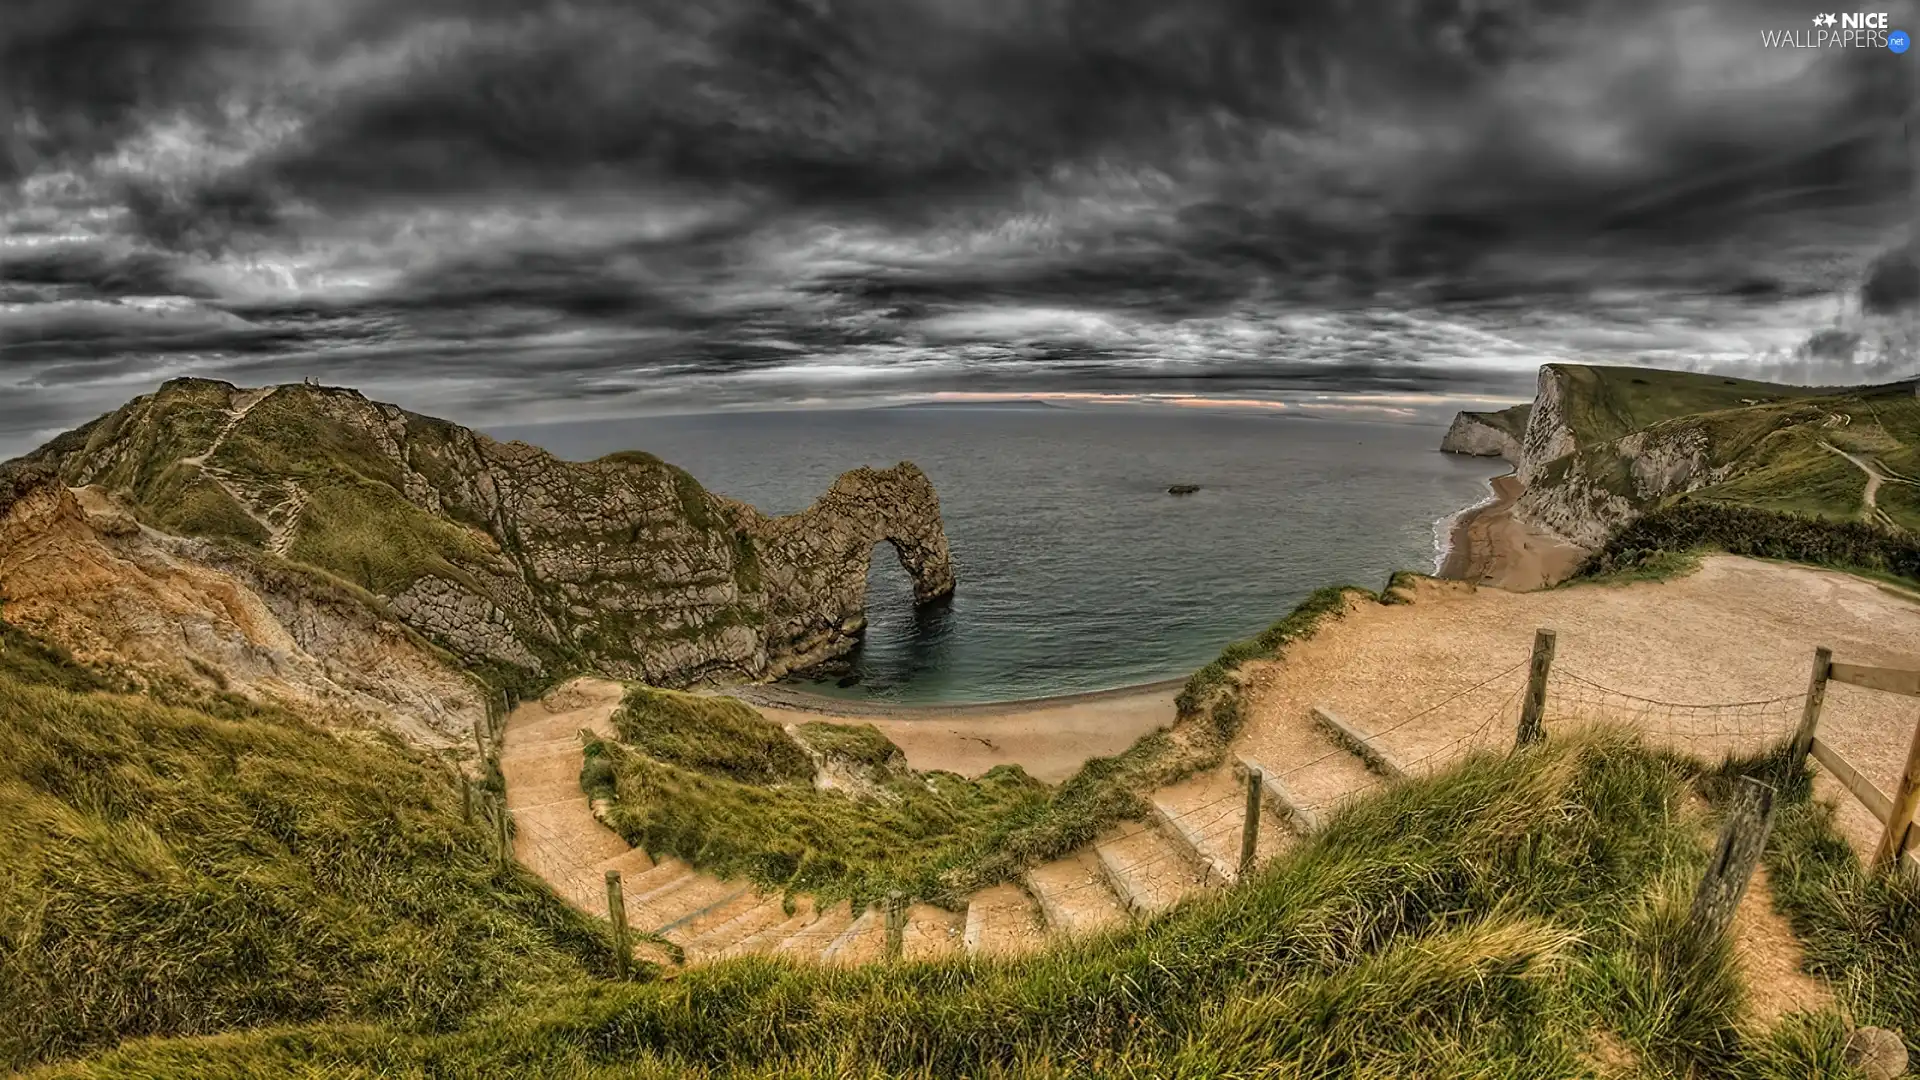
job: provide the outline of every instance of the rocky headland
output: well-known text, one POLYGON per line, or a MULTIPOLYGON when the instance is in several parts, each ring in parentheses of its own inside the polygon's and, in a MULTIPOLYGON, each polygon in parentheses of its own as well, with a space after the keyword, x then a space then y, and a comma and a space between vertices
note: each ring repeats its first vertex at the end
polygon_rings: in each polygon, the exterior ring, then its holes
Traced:
POLYGON ((1861 452, 1892 453, 1902 445, 1899 431, 1877 422, 1871 436, 1850 433, 1852 410, 1889 420, 1908 395, 1903 388, 1866 388, 1836 392, 1686 372, 1555 364, 1540 368, 1534 402, 1497 413, 1459 413, 1441 443, 1442 451, 1504 458, 1513 471, 1494 482, 1494 498, 1456 517, 1444 573, 1520 589, 1551 583, 1573 572, 1581 558, 1644 513, 1684 497, 1845 517, 1861 512, 1847 497, 1847 487, 1860 483, 1833 442, 1853 440, 1861 452), (1830 492, 1834 506, 1804 505, 1810 491, 1830 492))
POLYGON ((0 511, 0 581, 6 616, 87 654, 302 698, 322 698, 403 716, 405 726, 457 738, 498 688, 538 687, 578 670, 666 685, 771 679, 850 651, 864 627, 868 566, 876 544, 892 547, 923 603, 952 593, 955 581, 937 495, 913 464, 846 472, 808 510, 778 518, 707 491, 686 472, 639 451, 579 463, 370 400, 353 390, 294 385, 248 390, 205 380, 177 380, 7 465, 12 494, 0 511))

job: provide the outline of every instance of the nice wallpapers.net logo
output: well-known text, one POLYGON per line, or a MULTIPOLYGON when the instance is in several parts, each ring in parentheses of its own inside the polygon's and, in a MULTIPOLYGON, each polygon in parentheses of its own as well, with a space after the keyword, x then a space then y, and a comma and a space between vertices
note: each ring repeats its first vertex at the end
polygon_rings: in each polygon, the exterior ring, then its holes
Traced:
POLYGON ((1906 53, 1912 44, 1908 32, 1890 27, 1888 12, 1838 12, 1811 15, 1809 27, 1762 31, 1762 46, 1769 48, 1880 48, 1897 54, 1906 53))

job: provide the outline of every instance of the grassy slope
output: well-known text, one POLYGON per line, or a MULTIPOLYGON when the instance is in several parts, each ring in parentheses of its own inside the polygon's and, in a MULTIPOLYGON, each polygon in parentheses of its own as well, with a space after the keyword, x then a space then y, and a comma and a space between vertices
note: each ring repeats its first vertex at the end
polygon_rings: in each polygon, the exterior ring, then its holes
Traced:
POLYGON ((590 745, 582 783, 597 796, 611 798, 608 822, 632 843, 656 854, 672 853, 718 873, 748 877, 766 886, 811 892, 825 899, 873 900, 898 887, 913 896, 958 902, 951 881, 979 859, 979 848, 1043 810, 1048 790, 1017 767, 998 767, 976 781, 948 773, 917 773, 907 768, 898 749, 874 728, 808 724, 808 745, 861 775, 870 791, 864 794, 814 790, 812 757, 783 730, 738 700, 633 687, 614 716, 623 741, 590 745))
MULTIPOLYGON (((1561 366, 1571 390, 1565 401, 1569 424, 1575 431, 1584 473, 1615 494, 1636 497, 1628 461, 1615 452, 1609 442, 1634 431, 1704 430, 1709 439, 1708 466, 1735 465, 1730 478, 1688 494, 1689 499, 1784 513, 1833 522, 1859 521, 1864 515, 1865 473, 1821 444, 1828 444, 1880 464, 1884 471, 1920 478, 1920 402, 1914 399, 1910 385, 1840 389, 1803 388, 1689 373, 1636 368, 1561 366), (1824 422, 1836 415, 1852 418, 1845 426, 1829 426, 1824 422)), ((1905 529, 1920 531, 1920 486, 1889 483, 1880 488, 1879 504, 1905 529)), ((1551 483, 1567 471, 1565 464, 1544 470, 1543 482, 1551 483)))
POLYGON ((0 642, 0 1044, 0 1069, 94 1048, 124 1037, 202 1033, 357 1017, 412 1031, 442 1030, 519 987, 577 981, 606 955, 600 932, 522 872, 497 866, 484 822, 462 825, 460 801, 449 776, 378 738, 324 733, 285 713, 218 697, 165 703, 113 692, 104 680, 9 628, 0 642))
POLYGON ((1745 401, 1777 402, 1818 394, 1816 390, 1688 372, 1615 366, 1556 365, 1569 387, 1563 406, 1567 422, 1581 445, 1610 440, 1660 422, 1693 414, 1746 407, 1745 401))
POLYGON ((966 895, 1086 845, 1112 825, 1147 815, 1143 794, 1220 763, 1243 718, 1236 670, 1248 661, 1270 658, 1352 604, 1394 601, 1354 587, 1320 589, 1257 637, 1233 644, 1190 679, 1177 700, 1178 725, 1143 737, 1118 756, 1090 759, 1073 777, 1051 791, 1015 767, 997 768, 975 782, 945 773, 917 774, 905 768, 897 749, 873 728, 810 724, 801 732, 812 747, 870 771, 876 798, 815 791, 784 765, 798 749, 781 730, 734 700, 634 688, 615 717, 625 743, 590 745, 582 783, 597 796, 613 800, 608 822, 637 846, 682 857, 719 872, 832 898, 875 899, 896 888, 912 898, 958 907, 966 895))
MULTIPOLYGON (((1837 1055, 1845 1029, 1834 1014, 1791 1018, 1767 1033, 1740 1027, 1741 987, 1726 946, 1702 949, 1679 932, 1690 890, 1708 857, 1703 822, 1684 809, 1696 771, 1613 736, 1565 736, 1526 756, 1477 758, 1444 776, 1400 785, 1337 816, 1323 833, 1243 886, 1182 907, 1170 916, 1014 963, 938 962, 833 971, 756 958, 692 970, 670 983, 554 989, 499 1008, 458 1030, 431 1034, 334 1025, 213 1040, 146 1043, 47 1074, 67 1077, 495 1075, 581 1079, 622 1076, 1193 1076, 1548 1077, 1596 1075, 1597 1038, 1605 1037, 1628 1076, 1845 1077, 1837 1055)), ((1860 939, 1858 961, 1880 972, 1912 948, 1881 934, 1860 939)), ((1782 831, 1784 860, 1819 847, 1818 816, 1803 815, 1782 831)), ((1920 1020, 1907 996, 1864 1004, 1873 1016, 1912 1029, 1920 1020)))

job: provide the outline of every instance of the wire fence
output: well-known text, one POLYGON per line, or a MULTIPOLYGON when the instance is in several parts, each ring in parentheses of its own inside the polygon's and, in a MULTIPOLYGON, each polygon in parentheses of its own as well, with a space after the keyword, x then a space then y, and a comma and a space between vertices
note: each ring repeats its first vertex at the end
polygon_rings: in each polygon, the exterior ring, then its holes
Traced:
POLYGON ((1804 691, 1756 700, 1729 702, 1672 702, 1618 690, 1574 672, 1556 669, 1549 675, 1545 720, 1551 726, 1599 723, 1624 724, 1637 728, 1651 744, 1710 760, 1726 755, 1764 752, 1790 736, 1798 724, 1806 698, 1804 691))

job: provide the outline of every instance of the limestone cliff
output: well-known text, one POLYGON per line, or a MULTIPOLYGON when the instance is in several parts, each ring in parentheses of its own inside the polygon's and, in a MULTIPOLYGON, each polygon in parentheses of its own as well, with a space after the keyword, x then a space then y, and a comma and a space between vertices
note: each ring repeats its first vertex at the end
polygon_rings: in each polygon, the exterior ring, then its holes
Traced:
POLYGON ((1513 465, 1524 490, 1512 509, 1517 520, 1591 549, 1644 511, 1678 496, 1695 493, 1746 501, 1754 492, 1727 485, 1738 478, 1764 476, 1783 456, 1833 437, 1818 426, 1842 406, 1821 407, 1816 391, 1695 373, 1647 369, 1551 365, 1540 368, 1536 395, 1516 442, 1511 447, 1497 437, 1512 429, 1485 423, 1486 414, 1461 413, 1441 448, 1479 454, 1495 446, 1513 465))
POLYGON ((1443 439, 1440 448, 1443 452, 1473 456, 1499 457, 1517 465, 1520 459, 1520 434, 1524 432, 1529 410, 1526 404, 1495 412, 1462 411, 1457 415, 1443 439))
POLYGON ((848 472, 806 512, 776 518, 706 491, 691 476, 645 453, 620 453, 590 462, 568 462, 534 446, 494 440, 453 424, 368 400, 355 391, 300 385, 248 390, 205 380, 178 380, 30 454, 73 487, 98 486, 154 531, 193 537, 264 557, 266 565, 309 566, 365 592, 391 616, 501 682, 536 683, 568 670, 588 670, 665 685, 773 677, 849 650, 862 627, 870 552, 882 541, 894 548, 923 602, 951 593, 955 582, 936 495, 924 474, 911 464, 848 472))

